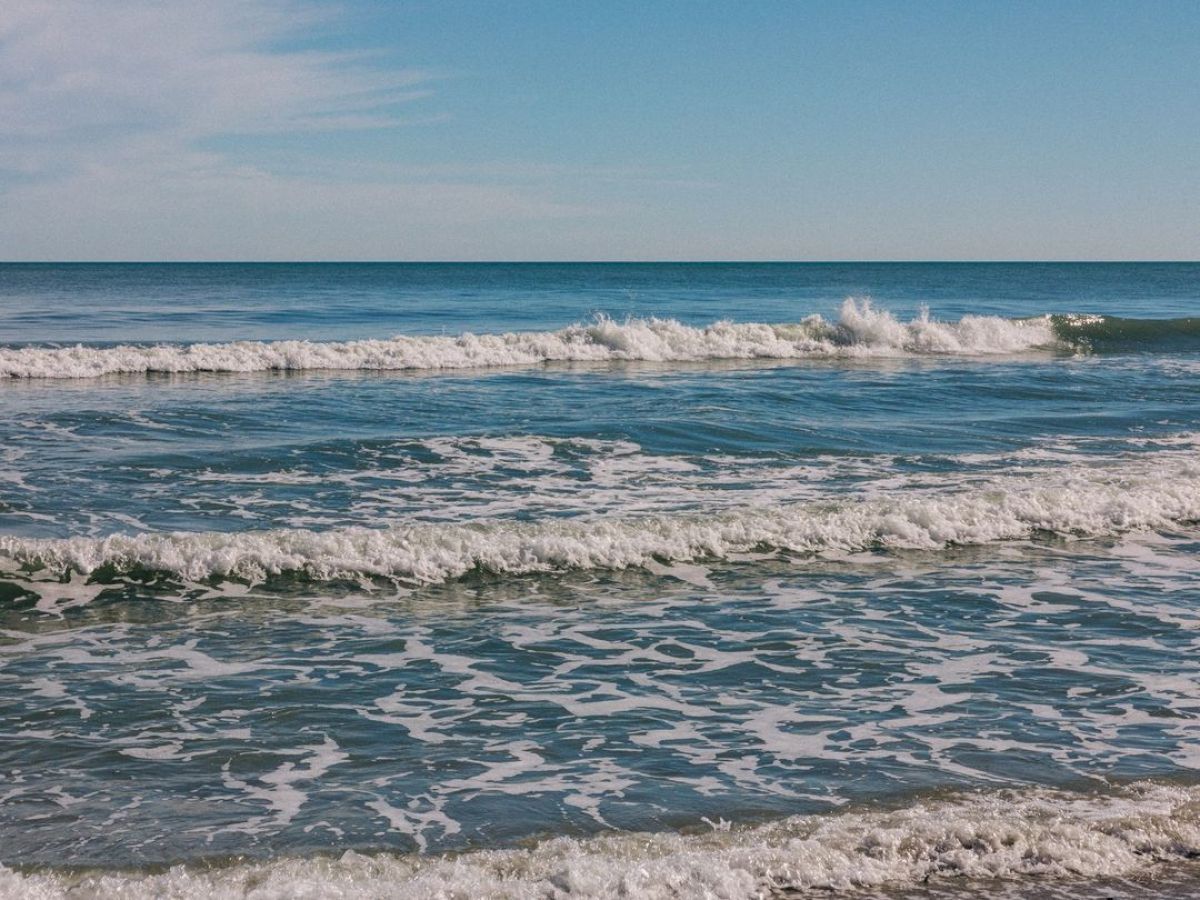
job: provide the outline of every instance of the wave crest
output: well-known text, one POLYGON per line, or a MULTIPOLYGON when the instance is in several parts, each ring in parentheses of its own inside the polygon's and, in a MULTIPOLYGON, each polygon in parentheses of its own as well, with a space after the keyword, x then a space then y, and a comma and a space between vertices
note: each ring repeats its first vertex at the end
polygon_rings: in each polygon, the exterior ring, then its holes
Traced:
POLYGON ((815 315, 793 324, 735 323, 723 320, 704 327, 693 327, 669 318, 631 318, 621 323, 605 317, 556 331, 448 336, 397 336, 392 338, 338 342, 291 341, 140 345, 108 347, 0 348, 0 377, 21 378, 83 379, 115 374, 337 370, 450 370, 529 365, 562 361, 593 362, 635 361, 672 362, 759 359, 851 358, 926 355, 997 355, 1061 348, 1049 318, 1011 320, 995 316, 967 316, 957 322, 938 322, 925 313, 905 323, 865 300, 846 299, 836 323, 815 315))
POLYGON ((1189 455, 1096 469, 1059 469, 1028 477, 1010 476, 968 490, 916 493, 838 503, 743 507, 709 515, 683 514, 604 519, 585 518, 520 521, 493 520, 464 524, 405 523, 383 528, 351 527, 320 532, 294 529, 233 533, 148 533, 97 538, 34 539, 0 536, 0 556, 24 567, 90 573, 100 570, 165 572, 194 582, 216 577, 255 580, 291 571, 318 580, 366 576, 430 583, 456 578, 477 571, 511 575, 579 569, 620 569, 664 561, 720 559, 760 550, 807 554, 885 549, 925 550, 1024 539, 1040 534, 1092 538, 1139 530, 1165 529, 1200 520, 1200 461, 1189 455))

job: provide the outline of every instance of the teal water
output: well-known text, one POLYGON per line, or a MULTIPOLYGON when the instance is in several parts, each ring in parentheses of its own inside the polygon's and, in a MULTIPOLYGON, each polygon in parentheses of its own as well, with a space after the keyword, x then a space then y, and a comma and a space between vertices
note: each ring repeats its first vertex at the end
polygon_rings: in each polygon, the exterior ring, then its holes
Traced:
POLYGON ((1200 841, 1200 264, 16 265, 0 265, 0 894, 310 896, 765 896, 832 888, 893 892, 1090 890, 1187 893, 1200 841))

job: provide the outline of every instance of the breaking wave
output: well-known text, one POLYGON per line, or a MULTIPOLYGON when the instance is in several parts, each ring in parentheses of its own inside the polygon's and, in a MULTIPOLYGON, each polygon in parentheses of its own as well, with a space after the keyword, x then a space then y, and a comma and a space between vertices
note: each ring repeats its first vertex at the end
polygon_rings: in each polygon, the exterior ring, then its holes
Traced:
POLYGON ((1008 356, 1039 352, 1179 351, 1200 349, 1200 318, 1137 319, 1085 314, 1047 315, 1021 319, 969 314, 956 322, 938 321, 925 312, 906 322, 864 300, 846 299, 835 322, 815 314, 795 323, 780 324, 719 322, 696 328, 673 319, 633 317, 621 322, 603 316, 556 331, 446 336, 408 336, 339 342, 287 341, 141 345, 0 348, 0 378, 84 379, 119 374, 150 374, 284 372, 330 370, 392 371, 415 370, 453 370, 534 365, 553 362, 691 362, 733 360, 857 359, 926 356, 1008 356))
POLYGON ((214 866, 179 866, 157 873, 51 872, 19 873, 0 867, 0 895, 54 897, 295 898, 336 896, 462 898, 663 898, 691 897, 736 900, 880 889, 961 885, 969 897, 984 879, 990 896, 999 879, 1019 883, 1034 879, 1064 883, 1134 876, 1166 868, 1168 876, 1182 862, 1200 855, 1200 792, 1198 788, 1144 782, 1104 793, 1072 793, 1041 789, 974 794, 920 802, 895 811, 861 811, 791 818, 751 828, 716 827, 702 834, 610 834, 590 839, 554 838, 527 848, 477 851, 454 856, 368 855, 348 851, 338 858, 295 858, 214 866))
POLYGON ((1040 350, 1065 349, 1049 317, 1013 320, 995 316, 967 316, 956 322, 940 322, 923 314, 906 323, 864 301, 847 299, 836 323, 815 315, 793 324, 732 323, 724 320, 704 327, 691 327, 673 319, 633 318, 620 322, 604 317, 556 331, 448 336, 398 336, 388 339, 329 342, 297 341, 138 345, 108 347, 0 348, 0 377, 78 379, 115 374, 332 370, 449 370, 528 365, 559 361, 598 362, 630 361, 675 362, 722 360, 888 357, 930 355, 1008 355, 1040 350))
POLYGON ((814 314, 797 323, 781 324, 717 322, 704 327, 688 326, 674 319, 632 318, 620 322, 604 317, 556 331, 448 336, 409 336, 340 342, 283 341, 145 345, 0 348, 0 378, 84 379, 116 374, 230 373, 325 370, 450 370, 533 365, 551 362, 684 362, 762 359, 821 359, 955 355, 966 356, 1006 356, 1040 351, 1097 352, 1200 349, 1200 318, 1134 319, 1095 315, 1049 315, 1023 319, 969 315, 955 322, 937 321, 924 312, 907 323, 863 300, 847 299, 836 322, 814 314))
POLYGON ((737 507, 716 513, 679 513, 629 518, 559 518, 528 521, 494 520, 456 524, 402 521, 382 528, 352 527, 322 531, 284 529, 231 533, 158 533, 53 539, 0 536, 0 558, 12 565, 62 572, 165 572, 194 582, 216 577, 255 581, 280 573, 296 573, 317 580, 367 576, 428 583, 452 579, 476 572, 512 575, 580 569, 620 569, 667 561, 731 558, 749 552, 776 551, 803 555, 871 550, 929 550, 1049 536, 1095 538, 1142 530, 1163 530, 1200 520, 1200 459, 1190 455, 1128 461, 1094 468, 1056 468, 1033 475, 1010 475, 966 489, 937 490, 832 502, 737 507))

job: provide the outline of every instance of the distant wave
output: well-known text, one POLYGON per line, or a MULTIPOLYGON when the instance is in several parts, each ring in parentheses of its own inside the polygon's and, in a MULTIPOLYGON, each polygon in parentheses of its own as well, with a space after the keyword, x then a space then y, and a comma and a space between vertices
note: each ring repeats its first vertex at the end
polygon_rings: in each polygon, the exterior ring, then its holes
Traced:
POLYGON ((410 336, 341 342, 292 341, 138 345, 108 347, 0 348, 0 377, 79 379, 126 373, 164 373, 335 370, 449 370, 530 365, 558 361, 601 362, 624 361, 677 362, 720 360, 891 357, 934 355, 1007 355, 1065 348, 1050 317, 1014 320, 993 316, 967 316, 956 322, 940 322, 924 314, 905 323, 865 301, 847 299, 836 323, 815 315, 793 324, 733 323, 724 320, 704 327, 691 327, 672 319, 634 318, 621 322, 602 317, 556 331, 448 336, 410 336))
MULTIPOLYGON (((967 896, 1000 895, 997 878, 1019 885, 1031 879, 1086 880, 1129 877, 1149 872, 1196 887, 1177 866, 1200 855, 1200 788, 1142 783, 1104 793, 1074 793, 1041 789, 972 794, 919 802, 895 811, 852 811, 792 818, 751 828, 719 827, 703 833, 611 834, 585 839, 558 837, 524 848, 468 852, 454 857, 345 853, 339 857, 238 862, 225 866, 178 866, 152 873, 13 871, 0 866, 0 892, 3 896, 152 898, 373 896, 509 898, 515 900, 556 897, 605 898, 634 897, 654 900, 687 896, 743 900, 867 889, 939 888, 939 896, 957 882, 967 896)), ((1104 896, 1111 892, 1086 891, 1071 896, 1104 896)))
POLYGON ((194 582, 214 577, 255 581, 281 573, 298 573, 315 580, 368 576, 427 583, 457 578, 473 572, 517 574, 585 569, 618 569, 643 566, 658 560, 678 561, 727 558, 756 550, 803 554, 890 549, 933 549, 1024 539, 1039 535, 1092 538, 1139 530, 1165 529, 1200 520, 1200 460, 1190 454, 1162 459, 1149 458, 1101 468, 1056 468, 1028 476, 1012 475, 969 489, 898 493, 890 497, 824 503, 742 507, 707 515, 682 513, 628 518, 561 518, 529 521, 489 520, 468 524, 400 523, 381 528, 352 527, 323 531, 284 529, 231 533, 146 533, 98 538, 32 539, 0 536, 0 557, 20 565, 57 571, 165 572, 194 582))

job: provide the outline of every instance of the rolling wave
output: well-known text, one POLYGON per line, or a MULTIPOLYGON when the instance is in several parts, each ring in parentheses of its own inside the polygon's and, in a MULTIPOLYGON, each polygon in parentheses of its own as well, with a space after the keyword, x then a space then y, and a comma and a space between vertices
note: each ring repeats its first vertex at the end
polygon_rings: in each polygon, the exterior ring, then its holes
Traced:
POLYGON ((1070 314, 1050 316, 1055 332, 1062 341, 1094 352, 1195 350, 1200 349, 1200 318, 1148 319, 1127 318, 1111 316, 1070 314))
POLYGON ((450 370, 533 365, 551 362, 683 362, 762 359, 842 359, 921 356, 1008 356, 1040 351, 1077 352, 1158 351, 1200 349, 1200 318, 1136 319, 1094 315, 1048 315, 1016 320, 993 316, 966 316, 956 322, 941 322, 924 313, 906 323, 863 300, 845 300, 836 322, 814 315, 796 323, 781 324, 717 322, 704 327, 688 326, 674 319, 631 318, 621 323, 605 317, 556 331, 446 336, 411 336, 339 342, 285 341, 145 345, 0 348, 0 378, 84 379, 116 374, 238 373, 331 370, 450 370))
POLYGON ((1013 320, 995 316, 967 316, 956 322, 939 322, 924 314, 906 323, 864 301, 846 300, 835 323, 816 315, 792 324, 735 323, 723 321, 703 327, 688 326, 672 319, 632 318, 621 323, 604 317, 556 331, 448 336, 397 336, 392 338, 341 342, 294 341, 140 345, 106 347, 0 348, 0 377, 77 379, 116 374, 333 370, 451 370, 530 365, 561 361, 594 362, 638 361, 682 362, 722 360, 897 357, 931 355, 1009 355, 1041 350, 1065 350, 1049 317, 1013 320))
POLYGON ((1019 319, 970 314, 955 322, 937 321, 924 312, 906 323, 864 300, 846 299, 836 322, 814 314, 798 322, 780 324, 719 322, 696 328, 672 319, 635 317, 619 322, 603 316, 556 331, 446 336, 410 336, 337 342, 299 340, 147 345, 0 348, 0 379, 82 379, 121 374, 246 373, 250 372, 455 370, 535 365, 554 362, 690 362, 734 360, 856 359, 934 356, 1010 356, 1039 352, 1081 353, 1200 350, 1200 318, 1137 319, 1085 314, 1048 315, 1019 319))
POLYGON ((620 569, 667 561, 727 559, 744 553, 770 551, 804 555, 872 550, 928 550, 1048 536, 1095 538, 1142 530, 1163 530, 1200 520, 1200 459, 1190 454, 1128 461, 1095 468, 1058 468, 1027 476, 1011 475, 972 488, 913 492, 849 501, 740 507, 714 514, 683 513, 627 518, 555 518, 529 521, 489 520, 471 523, 396 523, 384 528, 352 527, 322 531, 284 529, 231 533, 146 533, 95 538, 32 539, 0 536, 0 556, 11 565, 62 572, 163 572, 194 582, 217 577, 254 581, 282 573, 296 573, 317 581, 367 576, 421 583, 449 580, 475 572, 511 575, 585 569, 620 569))
POLYGON ((857 890, 961 885, 963 896, 996 895, 999 879, 1014 884, 1052 880, 1059 885, 1133 876, 1178 865, 1200 855, 1200 788, 1144 782, 1099 795, 1038 789, 975 794, 919 802, 895 811, 854 811, 792 818, 750 828, 731 828, 723 823, 703 834, 611 834, 586 839, 554 838, 526 848, 475 851, 452 857, 345 853, 341 857, 238 862, 224 866, 179 866, 151 873, 16 872, 0 866, 0 895, 48 897, 256 897, 387 896, 533 898, 701 897, 741 900, 857 890))

